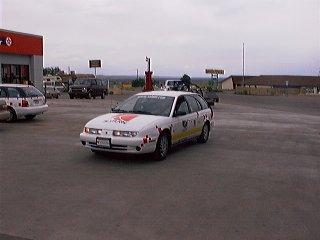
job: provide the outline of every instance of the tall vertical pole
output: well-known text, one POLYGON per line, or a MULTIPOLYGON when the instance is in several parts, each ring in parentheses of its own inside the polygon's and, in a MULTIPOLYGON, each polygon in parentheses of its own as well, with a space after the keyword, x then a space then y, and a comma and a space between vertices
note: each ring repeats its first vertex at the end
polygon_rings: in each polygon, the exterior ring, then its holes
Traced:
POLYGON ((245 74, 245 46, 243 42, 242 51, 242 90, 244 94, 244 90, 245 74))

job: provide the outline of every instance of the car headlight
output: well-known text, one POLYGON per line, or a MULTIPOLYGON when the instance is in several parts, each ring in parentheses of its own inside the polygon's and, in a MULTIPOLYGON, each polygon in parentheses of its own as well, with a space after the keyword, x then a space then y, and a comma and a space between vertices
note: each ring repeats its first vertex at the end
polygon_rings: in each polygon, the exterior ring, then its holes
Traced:
POLYGON ((85 133, 92 134, 100 135, 102 133, 102 129, 98 129, 94 128, 85 127, 84 130, 85 133))
POLYGON ((114 130, 113 133, 114 136, 125 137, 134 137, 138 135, 138 132, 134 131, 122 131, 114 130))
POLYGON ((87 88, 82 88, 82 92, 87 92, 87 88))

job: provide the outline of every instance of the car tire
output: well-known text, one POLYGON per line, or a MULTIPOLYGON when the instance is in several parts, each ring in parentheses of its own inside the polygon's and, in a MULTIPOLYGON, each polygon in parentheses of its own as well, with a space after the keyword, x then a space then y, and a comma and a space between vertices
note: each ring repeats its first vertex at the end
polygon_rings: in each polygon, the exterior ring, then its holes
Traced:
POLYGON ((202 131, 198 139, 198 142, 201 143, 206 143, 208 141, 210 132, 210 127, 208 123, 205 123, 202 129, 202 131))
POLYGON ((105 92, 102 92, 101 99, 105 99, 105 92))
POLYGON ((70 95, 70 99, 75 99, 73 98, 75 97, 70 95))
POLYGON ((169 135, 164 132, 162 132, 158 138, 157 144, 156 145, 156 149, 154 153, 155 160, 160 161, 164 160, 166 157, 169 151, 170 146, 169 135))
POLYGON ((9 110, 10 116, 7 120, 7 122, 13 122, 17 120, 17 116, 15 110, 14 109, 10 107, 9 110))
POLYGON ((92 95, 90 91, 87 96, 87 99, 91 99, 92 97, 92 95))

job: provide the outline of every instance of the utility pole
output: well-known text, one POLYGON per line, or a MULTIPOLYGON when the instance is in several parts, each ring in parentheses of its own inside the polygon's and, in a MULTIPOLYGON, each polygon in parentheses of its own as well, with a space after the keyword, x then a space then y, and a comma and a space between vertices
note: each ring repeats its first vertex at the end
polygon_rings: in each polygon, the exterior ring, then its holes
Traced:
POLYGON ((245 77, 245 45, 243 42, 242 51, 242 93, 244 94, 245 77))

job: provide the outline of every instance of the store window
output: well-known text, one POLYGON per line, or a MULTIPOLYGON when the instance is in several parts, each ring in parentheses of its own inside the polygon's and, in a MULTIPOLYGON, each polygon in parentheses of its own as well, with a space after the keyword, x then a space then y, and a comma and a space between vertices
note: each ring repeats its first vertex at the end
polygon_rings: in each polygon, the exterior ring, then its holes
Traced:
POLYGON ((31 84, 29 76, 29 66, 27 65, 18 65, 2 64, 1 67, 1 69, 2 83, 8 83, 27 84, 31 84))

